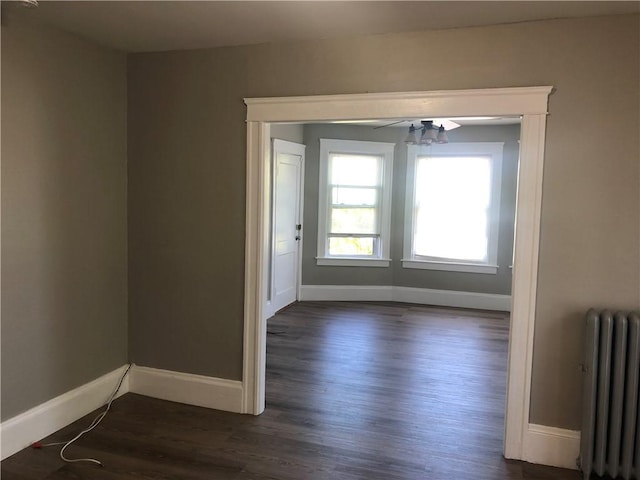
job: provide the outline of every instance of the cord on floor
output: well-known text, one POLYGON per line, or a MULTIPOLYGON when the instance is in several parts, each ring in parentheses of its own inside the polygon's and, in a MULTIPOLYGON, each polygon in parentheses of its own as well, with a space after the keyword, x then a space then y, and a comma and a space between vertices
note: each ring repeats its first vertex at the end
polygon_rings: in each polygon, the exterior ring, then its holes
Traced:
POLYGON ((96 416, 90 425, 70 440, 67 441, 47 443, 35 442, 30 446, 37 449, 45 447, 60 445, 64 445, 60 451, 60 458, 64 461, 69 463, 82 462, 88 462, 103 466, 103 465, 99 460, 91 458, 83 458, 73 459, 67 458, 64 454, 66 449, 85 434, 93 430, 102 421, 109 411, 112 403, 121 387, 124 380, 133 365, 128 363, 126 370, 122 375, 115 389, 109 398, 105 410, 96 416))

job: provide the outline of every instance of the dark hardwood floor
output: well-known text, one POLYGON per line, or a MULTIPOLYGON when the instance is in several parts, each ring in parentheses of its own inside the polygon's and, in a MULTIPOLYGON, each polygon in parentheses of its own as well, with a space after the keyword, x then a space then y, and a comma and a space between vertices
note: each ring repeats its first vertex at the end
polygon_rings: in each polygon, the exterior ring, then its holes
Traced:
MULTIPOLYGON (((508 320, 505 314, 388 303, 307 302, 290 306, 268 322, 267 409, 260 417, 233 414, 127 394, 114 402, 112 409, 101 425, 67 450, 69 456, 90 456, 102 460, 104 468, 89 464, 64 464, 58 457, 59 446, 39 450, 25 449, 1 463, 2 480, 124 479, 245 480, 365 479, 369 480, 460 479, 493 480, 538 479, 577 480, 582 477, 576 472, 504 460, 501 455, 506 381, 508 320)), ((94 413, 49 437, 47 441, 68 439, 93 420, 94 413)))

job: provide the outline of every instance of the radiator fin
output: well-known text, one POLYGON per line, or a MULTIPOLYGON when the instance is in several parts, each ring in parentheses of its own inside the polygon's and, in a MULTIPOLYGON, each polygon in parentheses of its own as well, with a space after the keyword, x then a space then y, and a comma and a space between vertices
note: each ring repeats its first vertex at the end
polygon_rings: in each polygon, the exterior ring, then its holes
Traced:
MULTIPOLYGON (((622 451, 621 470, 623 478, 630 478, 634 462, 634 443, 640 449, 640 442, 636 438, 640 429, 638 413, 638 394, 640 375, 640 317, 634 314, 630 316, 628 325, 629 335, 628 365, 626 382, 624 424, 622 443, 623 447, 622 451)), ((639 456, 636 452, 636 465, 638 465, 639 456)))
POLYGON ((627 480, 637 479, 640 465, 640 416, 637 411, 640 404, 640 315, 636 313, 629 314, 619 313, 614 314, 608 310, 598 312, 592 309, 587 313, 586 322, 582 428, 580 466, 586 480, 593 474, 613 479, 620 478, 627 480))
POLYGON ((604 475, 606 467, 606 451, 607 429, 609 420, 610 386, 611 374, 610 376, 611 364, 612 341, 613 329, 613 318, 611 312, 605 311, 601 316, 601 338, 598 371, 597 403, 596 416, 596 441, 595 450, 594 469, 597 475, 604 475))

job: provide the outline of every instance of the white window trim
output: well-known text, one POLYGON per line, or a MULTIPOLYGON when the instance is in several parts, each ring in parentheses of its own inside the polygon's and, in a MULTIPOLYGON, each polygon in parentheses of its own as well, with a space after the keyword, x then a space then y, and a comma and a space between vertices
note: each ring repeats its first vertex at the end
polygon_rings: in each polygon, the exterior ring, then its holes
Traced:
POLYGON ((320 139, 319 186, 318 221, 318 237, 316 262, 318 266, 354 266, 377 267, 388 267, 390 263, 390 234, 391 196, 393 165, 395 143, 390 143, 350 140, 320 139), (365 257, 339 256, 328 256, 328 203, 329 199, 328 184, 328 163, 329 155, 336 152, 347 154, 357 154, 382 156, 382 196, 380 204, 380 246, 378 255, 365 257))
POLYGON ((407 151, 407 172, 403 253, 402 264, 403 268, 489 274, 496 274, 498 270, 497 259, 500 218, 500 207, 502 175, 502 163, 504 142, 462 142, 458 143, 440 144, 429 146, 409 145, 407 151), (488 249, 488 257, 486 262, 453 261, 448 259, 417 257, 413 254, 415 186, 416 163, 418 156, 426 153, 436 156, 445 155, 468 155, 491 156, 491 198, 489 220, 490 218, 488 249))
POLYGON ((409 259, 403 258, 402 263, 403 268, 416 269, 470 273, 497 274, 498 270, 498 265, 490 264, 479 264, 455 262, 450 262, 426 260, 409 259))
POLYGON ((390 258, 364 258, 342 257, 316 257, 317 266, 347 266, 354 267, 352 266, 363 267, 388 267, 391 260, 390 258))

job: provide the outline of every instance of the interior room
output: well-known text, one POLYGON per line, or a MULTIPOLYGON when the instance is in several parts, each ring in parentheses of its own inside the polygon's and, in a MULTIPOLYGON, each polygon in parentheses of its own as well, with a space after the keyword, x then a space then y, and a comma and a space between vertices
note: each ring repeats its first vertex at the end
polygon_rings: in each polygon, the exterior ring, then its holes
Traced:
MULTIPOLYGON (((7 479, 108 478, 461 478, 469 472, 483 479, 582 478, 585 452, 588 366, 589 309, 631 312, 640 308, 640 8, 639 2, 69 2, 23 0, 2 2, 1 77, 1 473, 7 479), (491 159, 484 170, 458 167, 460 175, 503 178, 497 204, 498 221, 486 220, 487 246, 467 267, 442 265, 461 233, 435 244, 433 235, 422 235, 416 218, 447 221, 442 208, 421 211, 422 201, 446 179, 427 185, 443 159, 460 157, 455 144, 501 143, 500 171, 489 149, 473 155, 491 159), (286 223, 301 246, 292 267, 295 290, 279 289, 271 256, 276 246, 276 171, 270 167, 272 149, 289 147, 304 144, 300 222, 286 223), (342 156, 366 154, 344 142, 380 143, 376 169, 391 175, 346 174, 342 183, 332 180, 342 156), (443 118, 461 125, 445 128, 448 144, 420 145, 423 121, 441 125, 443 118), (351 231, 339 218, 358 218, 351 231), (413 123, 417 142, 405 143, 413 123), (65 445, 88 426, 92 430, 65 445)), ((625 480, 638 472, 621 467, 625 480)))
MULTIPOLYGON (((492 271, 472 265, 460 266, 453 272, 445 265, 409 264, 406 260, 411 254, 404 251, 403 237, 410 235, 405 230, 409 228, 406 209, 410 201, 407 196, 408 184, 415 181, 407 170, 409 146, 405 141, 411 127, 417 125, 419 135, 422 127, 420 119, 398 121, 389 119, 365 122, 336 122, 317 124, 275 124, 271 126, 271 137, 305 146, 301 202, 303 213, 297 224, 301 224, 301 272, 299 300, 348 300, 344 289, 350 286, 389 286, 470 292, 496 296, 483 298, 485 303, 435 303, 441 305, 465 307, 485 307, 505 311, 509 311, 512 277, 514 223, 519 149, 520 118, 516 117, 489 118, 436 119, 439 124, 448 124, 447 144, 421 145, 414 143, 412 147, 418 155, 426 157, 446 156, 452 173, 469 170, 453 164, 454 145, 468 149, 499 149, 499 180, 495 182, 496 191, 487 192, 499 205, 493 205, 493 221, 496 225, 492 240, 492 263, 496 268, 492 271), (369 268, 365 262, 346 265, 341 262, 322 258, 318 239, 321 142, 328 139, 385 143, 393 146, 393 153, 390 192, 389 254, 384 255, 396 260, 388 265, 369 268), (342 298, 328 298, 326 291, 314 287, 340 286, 342 298)), ((447 202, 445 196, 451 192, 452 198, 458 198, 470 189, 467 183, 491 182, 487 169, 486 176, 479 172, 469 174, 469 179, 433 180, 443 185, 441 191, 436 190, 436 185, 419 188, 433 193, 436 202, 447 202)), ((457 239, 462 243, 470 242, 473 235, 470 231, 454 233, 454 226, 429 227, 434 230, 451 231, 451 238, 442 241, 449 244, 457 239)), ((468 199, 468 206, 475 206, 484 202, 478 197, 468 199)), ((343 251, 335 254, 349 257, 349 251, 343 251)), ((431 296, 429 300, 432 304, 439 301, 431 296)), ((446 207, 440 204, 439 213, 446 207)), ((437 253, 443 258, 449 254, 437 253)), ((435 202, 430 198, 424 202, 435 202)))

